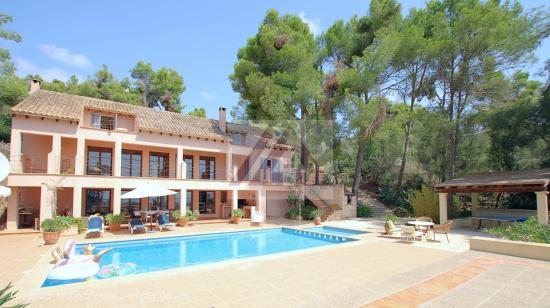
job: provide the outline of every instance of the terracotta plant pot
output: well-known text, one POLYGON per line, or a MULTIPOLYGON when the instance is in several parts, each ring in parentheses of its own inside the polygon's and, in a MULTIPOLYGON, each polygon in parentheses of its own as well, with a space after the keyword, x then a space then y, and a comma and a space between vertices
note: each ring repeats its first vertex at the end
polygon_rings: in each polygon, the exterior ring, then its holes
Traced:
POLYGON ((384 227, 386 236, 387 235, 391 235, 393 232, 393 231, 390 227, 388 223, 389 222, 385 222, 384 227))
POLYGON ((180 219, 179 221, 179 225, 180 227, 184 227, 187 226, 188 222, 186 219, 180 219))
POLYGON ((321 218, 318 217, 313 220, 313 221, 315 225, 320 225, 321 223, 321 218))
POLYGON ((53 232, 42 232, 43 238, 46 245, 52 245, 57 243, 59 239, 61 231, 55 231, 53 232))
POLYGON ((109 225, 110 231, 112 232, 116 231, 120 231, 121 227, 121 224, 119 223, 113 223, 109 225))
POLYGON ((234 224, 239 224, 240 220, 241 222, 241 217, 239 216, 232 216, 231 218, 231 222, 234 224))

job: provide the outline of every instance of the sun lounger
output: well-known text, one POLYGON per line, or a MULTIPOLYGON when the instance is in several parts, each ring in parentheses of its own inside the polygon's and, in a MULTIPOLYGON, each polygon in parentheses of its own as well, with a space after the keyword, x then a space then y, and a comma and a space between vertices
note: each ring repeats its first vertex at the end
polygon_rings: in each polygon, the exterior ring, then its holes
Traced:
POLYGON ((142 220, 138 218, 135 218, 131 220, 128 225, 131 234, 132 234, 137 231, 141 231, 145 232, 146 228, 142 220))
POLYGON ((101 237, 104 231, 104 222, 103 217, 99 216, 90 216, 88 220, 87 228, 86 233, 86 238, 101 237))
POLYGON ((259 212, 255 212, 252 214, 252 218, 251 225, 256 226, 260 226, 261 224, 264 220, 263 214, 259 212))
POLYGON ((165 214, 160 214, 158 217, 158 224, 159 228, 162 232, 164 230, 168 230, 172 231, 175 230, 175 223, 173 223, 169 222, 169 219, 168 214, 164 213, 165 214))

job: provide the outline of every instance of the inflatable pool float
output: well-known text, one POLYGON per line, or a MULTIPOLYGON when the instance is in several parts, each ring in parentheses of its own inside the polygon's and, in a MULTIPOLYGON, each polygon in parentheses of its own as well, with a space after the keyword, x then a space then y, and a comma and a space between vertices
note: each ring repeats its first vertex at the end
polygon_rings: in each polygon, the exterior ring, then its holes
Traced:
POLYGON ((58 281, 62 280, 66 281, 73 280, 85 280, 95 276, 100 270, 99 262, 101 257, 113 248, 106 249, 101 251, 95 255, 88 254, 80 255, 76 255, 76 245, 73 240, 69 240, 65 245, 63 250, 56 248, 52 253, 55 264, 54 268, 50 271, 47 277, 48 280, 54 280, 58 281))
POLYGON ((111 264, 103 266, 102 266, 97 275, 100 278, 106 278, 118 276, 122 276, 126 275, 135 274, 137 271, 137 266, 135 263, 127 262, 129 263, 111 264))

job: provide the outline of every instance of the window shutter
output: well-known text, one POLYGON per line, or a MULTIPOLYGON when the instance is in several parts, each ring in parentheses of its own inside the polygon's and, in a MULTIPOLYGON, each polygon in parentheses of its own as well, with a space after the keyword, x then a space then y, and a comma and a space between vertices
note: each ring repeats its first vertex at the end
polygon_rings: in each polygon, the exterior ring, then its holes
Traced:
POLYGON ((101 126, 101 113, 97 112, 93 112, 92 115, 92 119, 91 126, 95 128, 100 128, 101 126))

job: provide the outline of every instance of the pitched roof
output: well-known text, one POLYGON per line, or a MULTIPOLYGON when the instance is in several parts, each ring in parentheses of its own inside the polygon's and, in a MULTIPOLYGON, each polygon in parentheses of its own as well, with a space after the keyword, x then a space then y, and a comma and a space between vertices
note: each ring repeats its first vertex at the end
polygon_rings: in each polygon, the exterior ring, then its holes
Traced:
POLYGON ((113 112, 121 114, 126 114, 135 116, 138 129, 178 134, 224 140, 230 139, 218 128, 217 121, 178 113, 170 112, 123 103, 51 91, 40 89, 28 96, 12 108, 12 113, 47 117, 68 120, 79 121, 84 108, 113 112))
POLYGON ((504 192, 521 191, 533 191, 546 190, 550 184, 550 169, 545 169, 495 172, 471 174, 467 175, 434 185, 440 191, 455 191, 459 192, 478 191, 500 191, 504 192))

